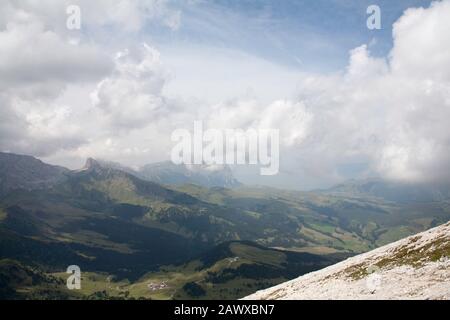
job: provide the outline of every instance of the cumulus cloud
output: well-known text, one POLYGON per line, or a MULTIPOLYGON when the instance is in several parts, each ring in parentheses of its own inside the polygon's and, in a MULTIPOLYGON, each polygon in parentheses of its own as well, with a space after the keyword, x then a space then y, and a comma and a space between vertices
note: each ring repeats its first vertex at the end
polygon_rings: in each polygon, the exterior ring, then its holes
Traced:
MULTIPOLYGON (((103 139, 104 135, 114 130, 105 125, 95 123, 102 115, 83 103, 83 98, 79 97, 64 99, 67 92, 79 92, 81 88, 95 86, 99 81, 99 107, 110 108, 119 102, 125 104, 128 111, 120 114, 122 124, 130 125, 129 120, 139 120, 144 114, 144 104, 151 102, 153 106, 162 103, 158 92, 163 84, 157 82, 163 78, 152 77, 150 64, 158 62, 157 51, 133 69, 131 60, 140 58, 125 54, 114 61, 114 52, 94 39, 102 34, 101 28, 115 28, 130 31, 136 31, 144 26, 145 21, 158 21, 172 28, 176 28, 178 13, 170 11, 166 1, 121 1, 112 3, 108 1, 50 1, 39 2, 30 0, 6 1, 2 5, 0 15, 0 146, 2 150, 44 156, 75 150, 98 139, 103 139), (82 11, 82 30, 74 33, 66 28, 66 9, 69 4, 78 4, 82 11), (138 90, 150 90, 149 94, 139 94, 138 90), (106 98, 103 93, 111 96, 106 98), (130 88, 134 85, 139 88, 130 88)), ((109 110, 119 118, 117 111, 109 110)))
POLYGON ((36 99, 36 95, 55 96, 59 95, 61 90, 70 82, 89 81, 97 80, 110 71, 112 64, 108 56, 92 45, 73 45, 53 31, 46 29, 45 24, 33 14, 19 10, 11 16, 5 30, 0 32, 0 41, 1 45, 0 56, 0 90, 26 94, 36 99))
POLYGON ((111 59, 95 46, 88 44, 71 45, 66 38, 51 30, 35 13, 16 8, 12 5, 7 3, 8 20, 0 34, 0 92, 2 105, 0 111, 0 129, 2 133, 1 146, 3 150, 40 155, 46 155, 61 149, 72 148, 84 143, 84 137, 79 135, 79 125, 71 125, 71 113, 67 106, 55 104, 55 99, 63 93, 67 86, 97 81, 110 72, 112 65, 111 59))
POLYGON ((240 100, 223 103, 213 106, 209 112, 205 112, 204 118, 206 127, 223 129, 232 128, 239 128, 246 129, 250 128, 257 129, 280 129, 281 142, 283 146, 290 147, 300 145, 306 137, 310 125, 313 119, 313 114, 307 110, 305 105, 301 102, 296 102, 284 99, 275 101, 265 106, 260 104, 257 100, 240 100))
POLYGON ((328 159, 329 166, 323 166, 323 171, 331 176, 339 177, 338 166, 342 163, 357 163, 364 162, 368 165, 365 174, 370 175, 377 174, 388 178, 406 181, 432 181, 449 179, 450 131, 448 127, 448 120, 450 116, 450 43, 448 39, 449 21, 446 17, 450 15, 450 1, 434 2, 430 8, 409 9, 394 25, 393 35, 394 45, 389 57, 385 59, 373 58, 365 45, 351 51, 349 65, 343 74, 328 76, 311 76, 306 78, 300 86, 299 98, 313 115, 314 120, 307 134, 308 138, 303 144, 299 145, 297 151, 307 153, 311 161, 305 160, 314 166, 315 159, 328 159))
POLYGON ((47 101, 29 100, 14 97, 14 98, 2 96, 0 102, 2 106, 1 112, 0 129, 0 145, 2 150, 39 156, 45 156, 57 151, 70 149, 78 146, 84 143, 83 129, 81 123, 75 120, 71 111, 67 106, 56 105, 47 101))
POLYGON ((447 34, 450 29, 450 1, 434 2, 429 8, 408 9, 393 27, 393 48, 387 58, 373 57, 365 44, 350 51, 348 65, 342 72, 330 75, 312 74, 304 76, 299 85, 298 100, 281 100, 263 106, 254 101, 234 101, 216 106, 209 117, 209 125, 217 127, 230 126, 243 128, 254 127, 279 128, 282 145, 282 158, 285 172, 294 172, 300 185, 305 178, 328 184, 352 177, 380 176, 385 178, 410 182, 449 182, 450 132, 448 125, 450 114, 450 42, 447 34))
POLYGON ((399 75, 434 81, 442 81, 446 82, 450 81, 449 64, 450 66, 450 57, 448 53, 450 49, 450 42, 448 38, 448 31, 450 27, 450 23, 448 16, 450 9, 450 2, 446 0, 433 2, 429 8, 416 8, 408 9, 400 19, 393 25, 393 36, 395 43, 394 47, 391 53, 391 63, 392 71, 399 75))
POLYGON ((111 125, 117 128, 125 130, 140 128, 146 126, 163 113, 168 113, 168 105, 166 99, 162 96, 162 92, 166 79, 165 73, 161 65, 159 52, 146 44, 144 44, 132 50, 128 50, 118 53, 115 60, 115 70, 111 76, 102 80, 98 85, 96 90, 92 94, 92 99, 94 106, 102 110, 104 117, 108 118, 111 125))

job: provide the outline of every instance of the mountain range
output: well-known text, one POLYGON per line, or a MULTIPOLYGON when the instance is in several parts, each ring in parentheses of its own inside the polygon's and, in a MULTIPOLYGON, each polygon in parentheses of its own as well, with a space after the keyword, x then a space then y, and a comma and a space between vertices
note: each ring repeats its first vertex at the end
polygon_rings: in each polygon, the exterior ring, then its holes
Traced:
POLYGON ((65 174, 69 172, 69 170, 62 167, 46 164, 39 160, 33 157, 8 153, 0 153, 0 195, 4 195, 11 191, 20 189, 25 190, 45 189, 61 182, 65 180, 65 174))
MULTIPOLYGON (((334 189, 312 192, 304 192, 238 185, 228 170, 224 171, 234 188, 228 188, 223 185, 208 187, 197 181, 198 175, 184 176, 194 178, 181 181, 166 175, 156 175, 155 171, 133 170, 117 164, 89 159, 81 170, 71 170, 46 164, 32 157, 5 153, 0 153, 0 281, 5 289, 1 296, 8 298, 56 298, 146 298, 167 299, 190 298, 239 298, 256 290, 271 286, 334 263, 349 256, 367 251, 450 220, 450 207, 448 198, 418 200, 388 199, 366 192, 338 192, 334 189), (61 283, 67 276, 64 272, 68 265, 79 265, 84 275, 85 288, 80 292, 67 291, 61 283), (154 172, 146 177, 142 172, 154 172), (155 182, 157 176, 162 179, 155 182)), ((205 168, 196 169, 203 177, 205 168)), ((159 164, 152 168, 173 167, 159 164)))
POLYGON ((151 181, 166 185, 175 185, 194 184, 209 188, 215 187, 232 188, 238 187, 242 185, 233 175, 230 167, 223 165, 212 166, 204 165, 176 165, 169 161, 154 163, 145 165, 137 169, 133 169, 114 162, 90 159, 90 160, 95 161, 100 165, 105 168, 117 169, 134 175, 144 180, 151 181))
POLYGON ((402 202, 435 202, 444 201, 450 199, 450 185, 441 183, 437 184, 402 182, 394 182, 377 178, 370 178, 372 179, 356 180, 351 180, 344 183, 325 190, 320 191, 324 193, 338 195, 367 196, 371 196, 384 199, 389 201, 402 202))

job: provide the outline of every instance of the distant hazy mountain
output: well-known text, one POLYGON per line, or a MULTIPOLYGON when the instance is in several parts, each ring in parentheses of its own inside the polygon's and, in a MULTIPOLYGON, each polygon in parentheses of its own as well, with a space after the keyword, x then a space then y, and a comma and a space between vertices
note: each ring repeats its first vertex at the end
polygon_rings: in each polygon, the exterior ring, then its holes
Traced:
POLYGON ((422 184, 418 184, 397 182, 374 178, 369 179, 359 180, 352 180, 320 192, 348 196, 372 196, 382 198, 391 201, 412 201, 416 202, 427 201, 441 201, 450 198, 450 187, 442 185, 441 186, 422 184))
POLYGON ((186 194, 168 189, 157 183, 140 179, 132 174, 122 170, 108 167, 92 158, 88 158, 84 167, 80 170, 73 171, 68 174, 71 177, 70 182, 75 182, 81 185, 85 186, 90 184, 94 184, 96 188, 100 186, 101 191, 107 193, 110 198, 116 198, 120 201, 122 197, 133 196, 142 196, 150 200, 154 200, 165 201, 178 204, 192 204, 200 201, 186 194))
POLYGON ((62 167, 47 164, 33 157, 0 152, 0 195, 5 194, 11 191, 20 189, 25 190, 30 190, 46 188, 61 182, 66 178, 65 175, 69 170, 62 167))
POLYGON ((132 174, 140 178, 142 178, 138 171, 130 167, 126 166, 123 165, 117 162, 109 161, 98 159, 88 158, 86 162, 85 167, 98 166, 105 168, 108 168, 122 171, 127 173, 132 174))
POLYGON ((214 187, 232 188, 241 186, 241 183, 236 179, 235 179, 231 170, 228 166, 217 166, 195 165, 190 166, 184 165, 176 165, 169 161, 148 164, 138 169, 135 169, 121 165, 120 163, 100 160, 96 162, 103 167, 120 170, 134 175, 144 180, 151 181, 162 184, 169 185, 177 185, 194 184, 200 186, 209 188, 214 187))
POLYGON ((176 165, 168 161, 146 165, 139 170, 139 174, 145 179, 164 184, 180 185, 187 184, 195 184, 206 187, 218 187, 233 188, 241 185, 241 183, 235 179, 230 168, 227 166, 216 166, 194 165, 190 166, 182 165, 176 165))
POLYGON ((325 300, 336 299, 419 299, 423 300, 436 299, 443 300, 450 299, 450 222, 422 233, 409 237, 374 250, 348 259, 339 263, 316 272, 313 272, 269 289, 263 290, 247 297, 246 299, 284 299, 288 300, 321 299, 325 300))

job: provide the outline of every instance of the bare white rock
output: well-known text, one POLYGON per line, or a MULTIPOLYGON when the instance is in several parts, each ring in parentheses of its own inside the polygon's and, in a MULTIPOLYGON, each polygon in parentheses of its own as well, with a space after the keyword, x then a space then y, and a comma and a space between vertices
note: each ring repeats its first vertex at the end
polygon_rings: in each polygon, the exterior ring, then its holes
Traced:
POLYGON ((351 258, 321 270, 304 275, 298 278, 271 288, 259 291, 243 299, 245 300, 268 300, 272 299, 291 300, 320 299, 327 300, 376 299, 450 299, 450 222, 443 225, 351 258))

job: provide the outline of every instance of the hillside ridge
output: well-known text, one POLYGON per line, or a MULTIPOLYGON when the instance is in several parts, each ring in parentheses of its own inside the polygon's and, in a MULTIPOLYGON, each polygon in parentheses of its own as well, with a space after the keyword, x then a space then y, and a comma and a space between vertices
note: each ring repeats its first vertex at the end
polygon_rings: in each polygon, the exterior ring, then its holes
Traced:
POLYGON ((403 239, 363 254, 358 255, 331 266, 268 289, 262 290, 244 298, 260 300, 275 299, 287 300, 320 299, 450 299, 450 222, 424 232, 403 239))

